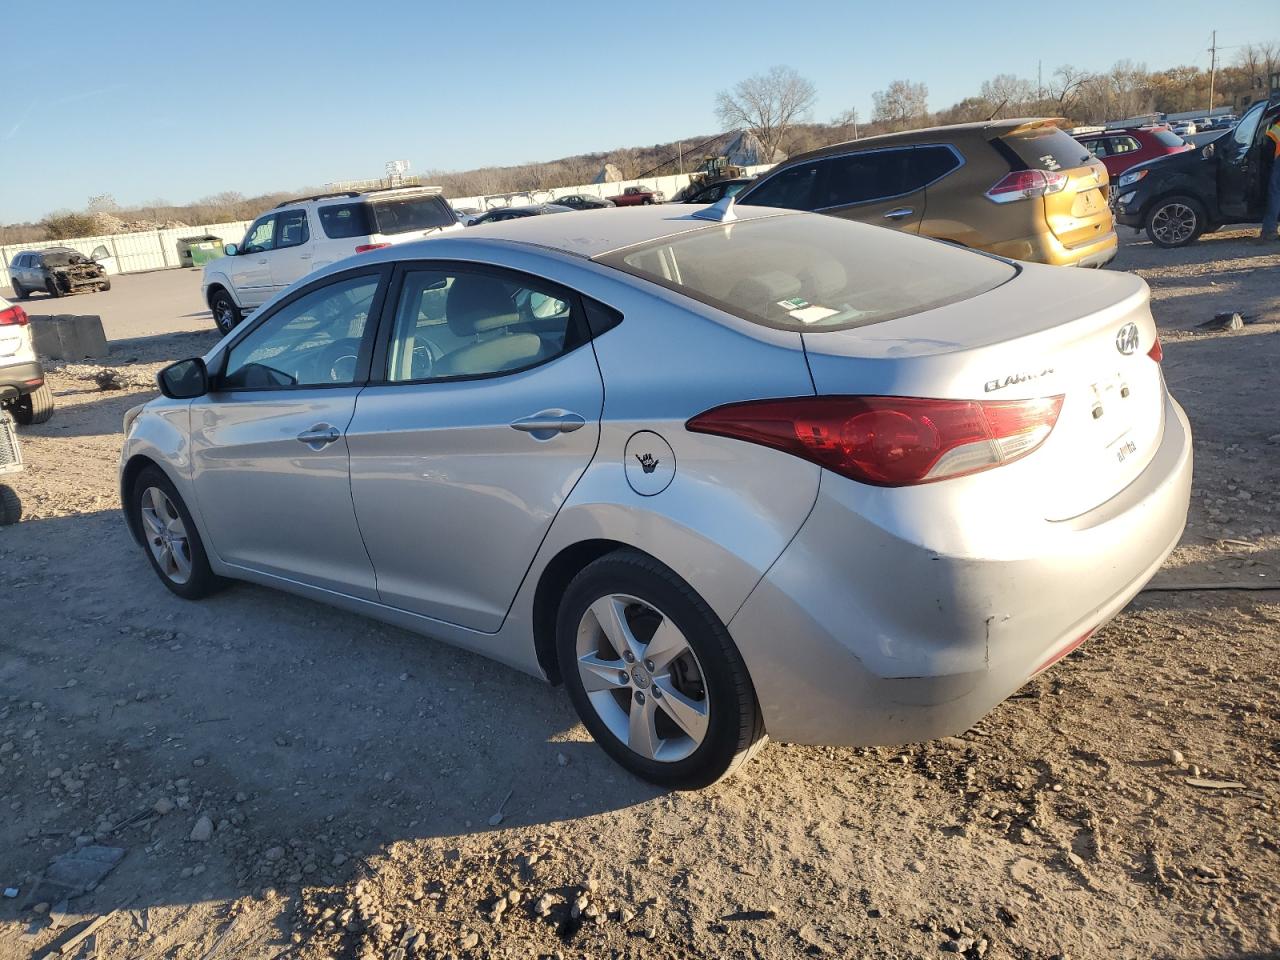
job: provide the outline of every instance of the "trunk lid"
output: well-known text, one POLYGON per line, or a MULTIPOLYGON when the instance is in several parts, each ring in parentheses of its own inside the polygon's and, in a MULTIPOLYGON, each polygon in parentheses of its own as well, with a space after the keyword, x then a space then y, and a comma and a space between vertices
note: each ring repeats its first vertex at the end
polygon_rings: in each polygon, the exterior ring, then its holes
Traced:
POLYGON ((1042 446, 1019 463, 995 469, 1023 469, 1048 520, 1062 520, 1080 515, 1111 498, 1135 479, 1151 460, 1163 434, 1165 390, 1160 366, 1148 354, 1157 338, 1146 283, 1130 274, 1082 272, 1026 264, 1016 279, 979 296, 930 311, 861 328, 802 333, 817 393, 901 396, 988 401, 1064 396, 1058 422, 1042 446))

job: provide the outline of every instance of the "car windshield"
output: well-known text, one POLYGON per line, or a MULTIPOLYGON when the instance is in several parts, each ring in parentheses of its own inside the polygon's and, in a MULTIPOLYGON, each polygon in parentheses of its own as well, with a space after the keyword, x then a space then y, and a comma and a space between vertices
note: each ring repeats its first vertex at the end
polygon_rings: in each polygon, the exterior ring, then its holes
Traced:
POLYGON ((1154 130, 1154 136, 1157 141, 1164 146, 1173 147, 1181 146, 1185 143, 1180 136, 1170 130, 1164 129, 1154 130))
POLYGON ((85 259, 82 254, 72 250, 64 249, 56 249, 46 251, 42 254, 43 262, 48 266, 66 266, 76 261, 85 259))
POLYGON ((753 322, 779 329, 802 331, 846 329, 881 322, 961 301, 992 289, 1016 276, 1017 268, 1004 261, 951 246, 832 217, 805 215, 787 215, 715 226, 617 251, 598 258, 602 263, 656 283, 753 322))

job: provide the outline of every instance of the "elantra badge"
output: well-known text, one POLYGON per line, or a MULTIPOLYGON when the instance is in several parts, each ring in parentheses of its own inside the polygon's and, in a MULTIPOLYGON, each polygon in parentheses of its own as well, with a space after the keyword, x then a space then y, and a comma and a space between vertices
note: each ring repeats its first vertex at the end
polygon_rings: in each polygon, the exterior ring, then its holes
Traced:
POLYGON ((1124 355, 1129 355, 1135 352, 1139 344, 1139 332, 1136 323, 1130 322, 1121 327, 1116 335, 1115 341, 1117 350, 1124 355))

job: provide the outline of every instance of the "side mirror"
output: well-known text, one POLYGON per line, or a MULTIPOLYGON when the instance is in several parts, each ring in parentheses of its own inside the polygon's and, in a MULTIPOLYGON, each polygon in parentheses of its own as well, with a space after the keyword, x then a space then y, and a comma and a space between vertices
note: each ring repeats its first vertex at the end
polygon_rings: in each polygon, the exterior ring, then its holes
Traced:
POLYGON ((161 370, 157 376, 157 383, 162 394, 169 399, 194 399, 209 393, 209 377, 206 365, 202 358, 192 358, 176 362, 161 370))
POLYGON ((227 243, 223 248, 225 256, 231 257, 236 255, 239 251, 238 245, 234 243, 227 243))
POLYGON ((1216 151, 1215 148, 1215 144, 1212 142, 1203 147, 1202 151, 1202 157, 1205 159, 1211 159, 1214 155, 1216 151))

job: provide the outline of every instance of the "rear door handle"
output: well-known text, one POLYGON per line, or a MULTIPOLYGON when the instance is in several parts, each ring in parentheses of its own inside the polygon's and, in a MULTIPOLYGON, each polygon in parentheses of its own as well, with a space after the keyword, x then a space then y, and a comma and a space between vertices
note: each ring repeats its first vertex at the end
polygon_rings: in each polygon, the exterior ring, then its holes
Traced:
POLYGON ((339 439, 341 435, 339 429, 332 425, 321 423, 297 435, 296 439, 306 444, 317 451, 339 439))
POLYGON ((884 219, 897 220, 912 215, 914 211, 911 207, 901 207, 888 211, 883 215, 884 219))
POLYGON ((299 258, 304 260, 308 260, 312 258, 312 254, 300 254, 299 258))
POLYGON ((557 434, 573 432, 586 425, 586 420, 578 414, 560 409, 549 409, 511 422, 510 426, 516 430, 532 434, 536 439, 545 440, 557 434))

